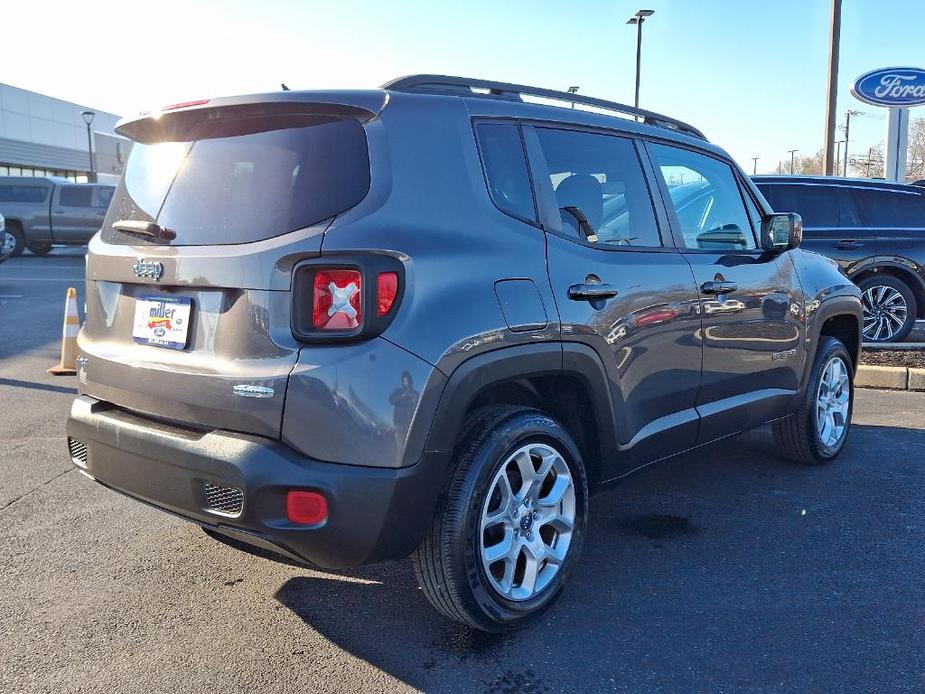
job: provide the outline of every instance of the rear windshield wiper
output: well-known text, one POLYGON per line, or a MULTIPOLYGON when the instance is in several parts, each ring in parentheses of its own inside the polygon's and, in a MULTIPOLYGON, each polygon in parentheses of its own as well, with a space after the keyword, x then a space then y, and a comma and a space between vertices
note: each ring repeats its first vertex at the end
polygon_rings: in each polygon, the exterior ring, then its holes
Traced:
POLYGON ((176 233, 153 222, 149 222, 132 220, 120 220, 112 224, 113 229, 124 233, 145 238, 169 241, 176 238, 176 233))

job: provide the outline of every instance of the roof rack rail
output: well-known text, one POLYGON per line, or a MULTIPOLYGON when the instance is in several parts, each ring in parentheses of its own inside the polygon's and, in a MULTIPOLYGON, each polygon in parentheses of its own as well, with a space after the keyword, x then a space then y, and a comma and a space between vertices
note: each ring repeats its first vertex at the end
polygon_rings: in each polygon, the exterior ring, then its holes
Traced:
POLYGON ((650 111, 619 103, 573 93, 515 84, 486 80, 450 76, 421 74, 402 77, 390 81, 382 85, 383 89, 394 91, 443 94, 478 97, 490 97, 521 101, 523 95, 533 96, 571 103, 579 103, 636 117, 641 117, 644 123, 661 127, 688 134, 703 140, 707 139, 699 129, 682 121, 650 111), (487 95, 473 90, 477 89, 487 90, 487 95))

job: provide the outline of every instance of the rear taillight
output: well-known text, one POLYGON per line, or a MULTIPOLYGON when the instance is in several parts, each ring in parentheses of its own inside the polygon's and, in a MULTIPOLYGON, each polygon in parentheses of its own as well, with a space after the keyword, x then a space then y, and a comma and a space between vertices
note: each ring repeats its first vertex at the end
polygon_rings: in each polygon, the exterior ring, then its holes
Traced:
POLYGON ((319 330, 352 330, 361 326, 363 317, 362 285, 361 274, 358 270, 318 270, 314 276, 313 289, 313 327, 319 330))
POLYGON ((377 286, 377 292, 378 314, 381 317, 389 313, 398 293, 398 275, 394 272, 383 272, 378 275, 377 286))
POLYGON ((286 496, 286 512, 287 518, 290 522, 301 525, 317 525, 325 521, 328 516, 328 505, 325 497, 319 492, 299 490, 290 490, 286 496))
POLYGON ((338 342, 370 339, 382 333, 393 319, 402 301, 405 279, 404 267, 398 259, 385 255, 357 254, 344 257, 335 256, 323 263, 317 261, 305 262, 297 267, 294 274, 292 326, 293 334, 301 340, 338 342))

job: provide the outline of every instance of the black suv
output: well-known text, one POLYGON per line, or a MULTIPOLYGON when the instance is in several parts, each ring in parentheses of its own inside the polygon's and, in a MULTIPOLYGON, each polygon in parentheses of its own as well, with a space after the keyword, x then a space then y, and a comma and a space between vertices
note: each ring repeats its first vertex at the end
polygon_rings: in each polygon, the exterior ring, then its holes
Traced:
POLYGON ((123 122, 116 130, 137 142, 87 262, 86 322, 79 336, 78 388, 67 427, 70 458, 90 479, 199 524, 212 536, 272 550, 295 560, 335 569, 411 555, 424 594, 441 613, 481 629, 518 628, 551 606, 576 564, 585 534, 589 492, 648 464, 771 421, 783 455, 806 464, 826 463, 838 455, 848 435, 860 338, 860 293, 829 259, 799 250, 799 216, 773 213, 730 157, 694 128, 671 118, 592 98, 510 84, 437 76, 401 78, 377 90, 282 92, 188 103, 123 122))
POLYGON ((774 209, 793 210, 802 215, 804 226, 803 246, 837 260, 849 278, 861 287, 864 315, 863 334, 865 341, 876 342, 900 341, 907 337, 918 319, 925 319, 925 187, 876 180, 807 176, 754 176, 754 181, 774 209))

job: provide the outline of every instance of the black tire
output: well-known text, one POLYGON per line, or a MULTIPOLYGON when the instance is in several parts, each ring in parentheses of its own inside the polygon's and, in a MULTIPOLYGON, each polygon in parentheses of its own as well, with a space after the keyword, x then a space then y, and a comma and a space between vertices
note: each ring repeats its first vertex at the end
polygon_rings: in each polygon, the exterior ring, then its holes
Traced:
POLYGON ((587 517, 588 481, 578 448, 566 430, 552 418, 536 410, 506 406, 481 411, 467 423, 454 455, 454 466, 445 492, 438 504, 430 529, 412 558, 415 572, 424 594, 437 611, 454 620, 483 631, 504 632, 523 627, 544 613, 559 597, 580 554, 587 517), (575 521, 567 554, 549 583, 529 599, 514 601, 507 599, 490 584, 480 557, 479 517, 490 485, 504 462, 520 447, 532 443, 544 444, 555 449, 568 466, 575 489, 575 521))
POLYGON ((851 358, 843 343, 833 337, 821 337, 817 349, 811 374, 798 411, 788 417, 775 421, 772 426, 773 435, 782 455, 798 463, 809 465, 820 465, 832 462, 842 449, 849 434, 854 398, 854 377, 851 358), (840 358, 846 368, 848 395, 848 411, 843 433, 837 441, 827 446, 821 439, 816 415, 817 401, 820 390, 820 385, 826 365, 834 358, 840 358))
POLYGON ((914 328, 916 320, 918 308, 915 294, 909 286, 901 280, 886 274, 881 273, 861 280, 858 285, 864 296, 864 341, 875 342, 896 342, 904 340, 914 328), (878 338, 873 336, 876 328, 871 326, 868 320, 870 313, 866 291, 873 290, 876 297, 876 287, 883 287, 899 292, 906 306, 906 314, 905 319, 901 327, 888 337, 882 337, 878 338))
POLYGON ((52 249, 52 244, 49 242, 30 241, 25 245, 31 253, 38 256, 44 256, 50 253, 52 249))
POLYGON ((7 221, 5 225, 6 231, 12 235, 15 241, 15 244, 10 257, 17 257, 21 255, 25 247, 25 236, 19 222, 13 221, 7 221))

